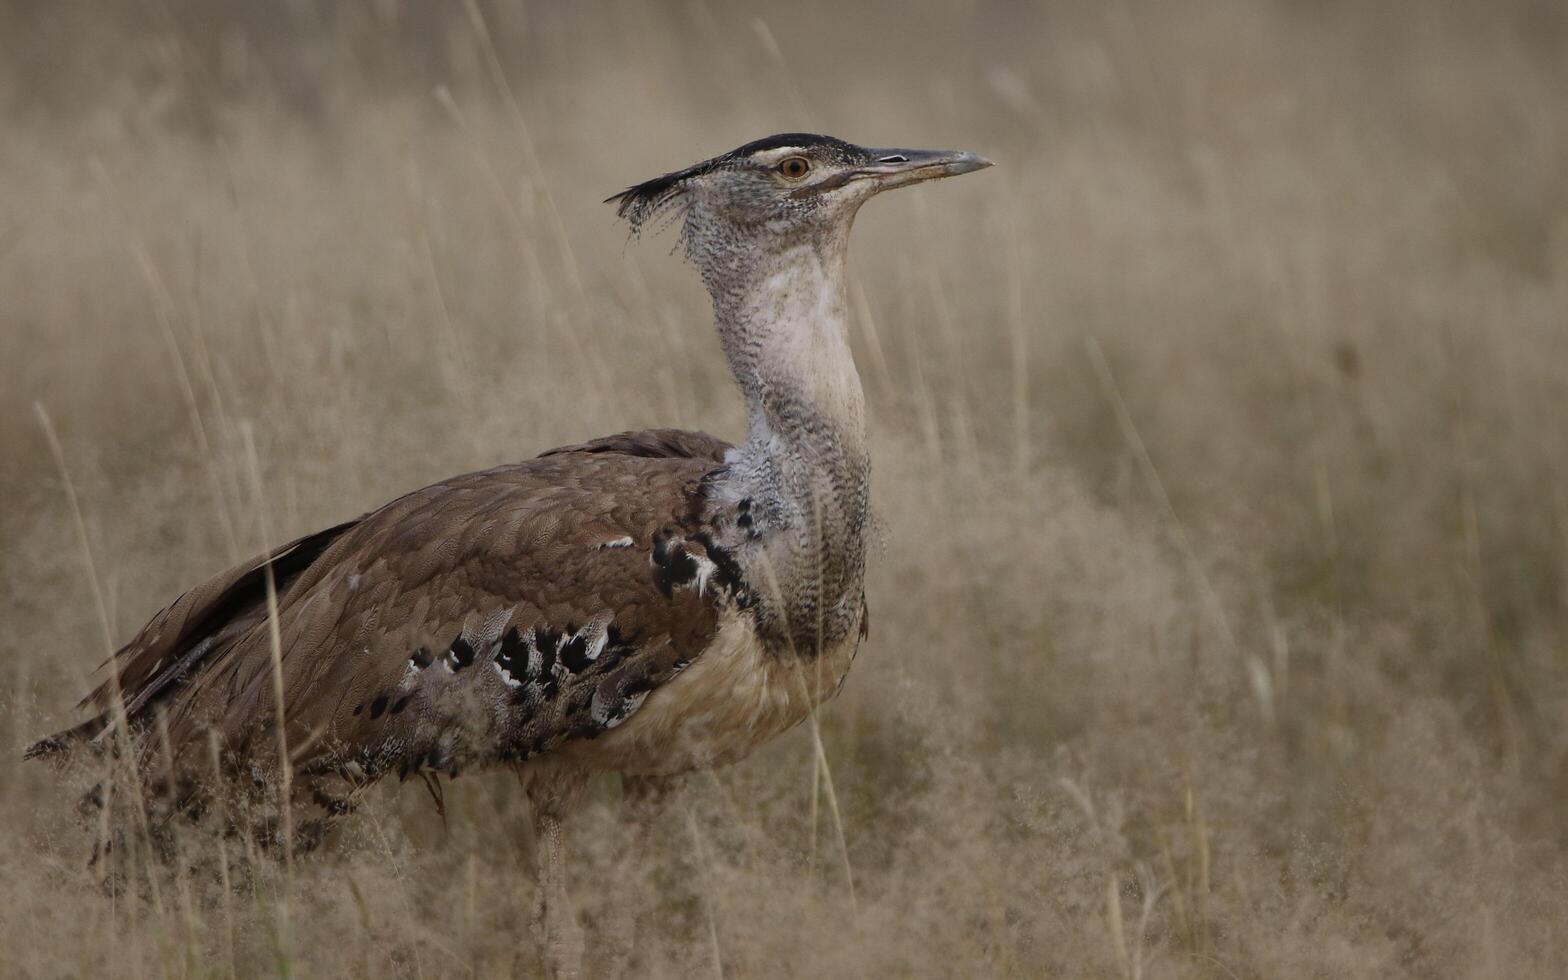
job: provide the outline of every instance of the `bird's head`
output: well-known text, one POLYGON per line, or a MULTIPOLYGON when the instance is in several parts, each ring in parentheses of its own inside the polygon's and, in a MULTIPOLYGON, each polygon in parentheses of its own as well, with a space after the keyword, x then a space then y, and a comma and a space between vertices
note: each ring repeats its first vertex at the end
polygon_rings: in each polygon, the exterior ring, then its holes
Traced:
POLYGON ((739 247, 768 249, 818 237, 845 235, 860 205, 881 191, 990 167, 989 160, 968 152, 863 147, 822 135, 791 133, 759 139, 724 154, 631 187, 607 200, 618 205, 617 213, 628 221, 634 233, 680 220, 683 244, 694 259, 739 247))

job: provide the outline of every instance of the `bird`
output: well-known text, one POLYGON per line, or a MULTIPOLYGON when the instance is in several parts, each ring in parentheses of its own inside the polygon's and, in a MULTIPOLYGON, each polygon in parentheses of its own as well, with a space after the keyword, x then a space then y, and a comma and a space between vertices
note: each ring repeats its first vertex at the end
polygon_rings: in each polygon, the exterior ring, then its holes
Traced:
POLYGON ((798 723, 839 690, 869 626, 864 584, 871 523, 864 395, 849 346, 845 264, 851 227, 862 204, 883 191, 984 169, 991 161, 969 152, 869 148, 817 134, 784 132, 632 186, 607 199, 635 236, 678 223, 678 244, 711 298, 720 343, 746 408, 746 434, 736 445, 697 431, 648 428, 552 449, 528 460, 442 480, 358 517, 282 545, 196 585, 161 611, 105 663, 107 678, 79 704, 91 717, 27 747, 25 757, 69 759, 84 750, 128 755, 143 800, 167 800, 155 821, 199 820, 222 793, 293 815, 258 832, 303 851, 318 841, 382 777, 435 779, 498 766, 516 770, 531 802, 538 848, 542 938, 559 974, 568 975, 582 944, 565 915, 565 830, 588 776, 608 771, 653 787, 687 772, 733 763, 798 723))

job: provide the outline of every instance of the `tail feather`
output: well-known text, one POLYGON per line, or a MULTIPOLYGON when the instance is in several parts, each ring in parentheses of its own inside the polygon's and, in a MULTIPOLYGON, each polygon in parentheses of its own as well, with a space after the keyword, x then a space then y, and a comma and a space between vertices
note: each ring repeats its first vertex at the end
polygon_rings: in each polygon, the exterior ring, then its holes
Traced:
POLYGON ((68 729, 37 740, 27 746, 23 752, 23 760, 41 759, 64 755, 86 743, 90 742, 110 726, 107 716, 99 715, 68 729))
POLYGON ((24 760, 67 756, 78 747, 97 742, 113 723, 117 699, 122 699, 133 727, 192 678, 214 650, 226 645, 213 639, 244 628, 263 610, 268 567, 280 592, 315 562, 342 534, 359 523, 356 519, 301 538, 261 557, 231 569, 188 591, 156 616, 104 665, 113 673, 78 705, 95 711, 95 715, 73 727, 33 742, 23 752, 24 760))

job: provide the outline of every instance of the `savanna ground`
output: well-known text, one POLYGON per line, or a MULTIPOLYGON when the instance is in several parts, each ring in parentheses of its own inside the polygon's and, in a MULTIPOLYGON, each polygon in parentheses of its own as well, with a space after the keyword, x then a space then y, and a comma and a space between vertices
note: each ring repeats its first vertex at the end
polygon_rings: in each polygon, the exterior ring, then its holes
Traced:
POLYGON ((622 186, 770 132, 805 127, 868 143, 968 148, 994 158, 996 170, 875 201, 861 217, 853 251, 858 354, 871 407, 881 541, 870 578, 873 631, 844 692, 820 717, 825 779, 805 727, 735 768, 693 779, 650 862, 625 860, 613 781, 597 788, 577 827, 576 895, 591 932, 619 906, 644 910, 638 974, 660 976, 1524 977, 1568 974, 1568 112, 1568 17, 1557 3, 1137 3, 641 4, 306 2, 6 3, 0 10, 0 654, 1 975, 498 977, 535 971, 526 804, 507 775, 467 776, 447 786, 444 822, 419 785, 389 786, 313 861, 256 867, 227 890, 197 876, 109 899, 84 866, 92 834, 74 818, 76 782, 18 758, 27 740, 63 724, 107 649, 184 587, 264 545, 338 521, 430 480, 626 427, 680 424, 735 437, 743 425, 696 281, 661 238, 630 244, 599 199, 622 186), (48 418, 83 515, 81 536, 37 405, 48 418))

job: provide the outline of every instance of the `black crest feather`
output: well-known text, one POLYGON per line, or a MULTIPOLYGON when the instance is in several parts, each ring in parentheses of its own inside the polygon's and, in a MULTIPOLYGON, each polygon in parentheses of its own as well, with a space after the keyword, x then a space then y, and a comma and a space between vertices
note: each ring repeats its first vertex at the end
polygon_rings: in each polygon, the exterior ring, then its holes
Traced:
POLYGON ((833 137, 806 133, 780 133, 750 142, 728 152, 679 170, 670 172, 630 187, 606 199, 604 203, 617 203, 617 216, 627 220, 634 235, 639 234, 645 226, 679 203, 687 180, 734 164, 756 153, 787 146, 804 148, 828 148, 846 154, 854 149, 851 145, 833 137))

